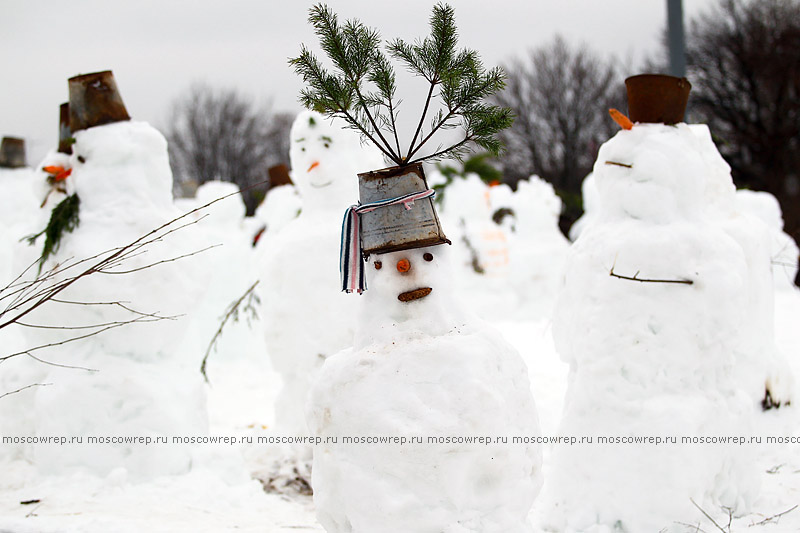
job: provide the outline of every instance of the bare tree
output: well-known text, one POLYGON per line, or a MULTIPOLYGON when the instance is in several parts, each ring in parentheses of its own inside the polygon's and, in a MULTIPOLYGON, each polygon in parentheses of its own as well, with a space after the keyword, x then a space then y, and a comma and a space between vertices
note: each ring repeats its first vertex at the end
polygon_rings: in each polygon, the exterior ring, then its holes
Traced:
POLYGON ((229 181, 248 191, 243 196, 248 215, 252 214, 264 196, 267 186, 250 187, 267 179, 269 167, 280 163, 289 164, 289 130, 294 117, 289 114, 272 112, 269 106, 261 110, 234 89, 217 90, 205 85, 196 85, 174 103, 168 134, 171 167, 177 183, 182 184, 193 182, 197 185, 213 180, 229 181))
POLYGON ((559 35, 551 43, 531 51, 527 60, 514 59, 505 68, 508 74, 507 89, 496 97, 496 103, 512 108, 517 116, 514 125, 501 135, 507 147, 507 153, 500 161, 506 181, 512 184, 533 174, 537 174, 551 183, 564 202, 565 210, 561 222, 562 230, 566 230, 581 214, 581 183, 592 168, 599 145, 614 133, 615 125, 608 117, 607 109, 612 106, 624 109, 625 91, 613 62, 602 59, 591 52, 586 46, 572 47, 559 35))
POLYGON ((687 42, 688 77, 693 84, 691 103, 695 118, 708 123, 720 151, 731 166, 733 177, 738 186, 767 191, 776 196, 783 210, 786 231, 800 244, 800 0, 721 0, 714 9, 691 22, 687 42))

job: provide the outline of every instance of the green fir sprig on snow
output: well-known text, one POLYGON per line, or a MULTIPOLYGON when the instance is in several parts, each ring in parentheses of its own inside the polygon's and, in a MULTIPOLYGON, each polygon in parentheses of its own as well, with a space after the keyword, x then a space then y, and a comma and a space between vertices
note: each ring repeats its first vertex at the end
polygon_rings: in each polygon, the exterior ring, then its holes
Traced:
POLYGON ((355 18, 340 24, 335 13, 323 3, 310 8, 309 20, 320 40, 321 47, 333 63, 335 71, 331 74, 304 44, 299 56, 288 61, 308 86, 301 91, 300 101, 306 107, 331 117, 337 116, 375 145, 396 165, 403 166, 421 161, 448 158, 460 159, 476 146, 496 156, 503 148, 496 134, 513 123, 513 112, 509 109, 487 104, 483 100, 505 87, 505 72, 499 67, 486 70, 475 50, 456 48, 458 37, 453 7, 440 3, 434 6, 430 19, 431 35, 412 44, 399 38, 386 43, 386 52, 414 75, 428 81, 428 92, 418 124, 411 140, 405 149, 398 136, 397 127, 398 100, 395 71, 386 54, 381 51, 381 37, 377 30, 368 28, 355 18), (438 132, 459 127, 463 130, 461 139, 445 147, 439 145, 432 153, 422 156, 420 151, 438 132), (435 98, 440 106, 438 110, 430 109, 435 98), (431 116, 427 131, 424 126, 430 112, 431 116))
POLYGON ((39 261, 39 272, 41 272, 42 267, 49 257, 58 250, 63 236, 65 232, 72 232, 79 224, 79 212, 80 200, 77 194, 73 194, 68 196, 53 208, 49 221, 45 229, 36 234, 26 237, 29 244, 32 246, 41 235, 45 234, 45 240, 42 252, 39 261))

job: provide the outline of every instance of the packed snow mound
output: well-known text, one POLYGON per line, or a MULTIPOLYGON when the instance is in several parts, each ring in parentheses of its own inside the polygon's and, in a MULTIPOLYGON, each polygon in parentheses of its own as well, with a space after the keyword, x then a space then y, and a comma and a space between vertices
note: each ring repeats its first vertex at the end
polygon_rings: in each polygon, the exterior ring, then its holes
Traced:
POLYGON ((230 230, 240 225, 245 216, 246 209, 241 196, 230 196, 239 193, 239 188, 235 183, 219 181, 208 181, 198 187, 195 198, 198 206, 205 205, 221 198, 228 197, 209 206, 202 215, 208 215, 203 218, 202 223, 211 227, 226 228, 230 230))
POLYGON ((787 234, 783 230, 784 223, 780 205, 776 198, 768 192, 744 190, 736 190, 736 206, 739 211, 756 216, 769 227, 770 241, 770 251, 773 275, 776 288, 783 290, 795 290, 794 280, 797 274, 799 250, 796 242, 787 234))
POLYGON ((263 223, 266 232, 270 235, 278 232, 299 215, 302 209, 302 200, 299 195, 296 188, 292 185, 284 185, 276 187, 270 188, 264 200, 257 208, 255 212, 254 217, 263 223))
MULTIPOLYGON (((704 506, 724 505, 743 513, 753 501, 759 488, 751 448, 736 446, 700 447, 683 443, 681 437, 702 438, 724 435, 750 435, 753 405, 733 370, 752 355, 745 352, 755 344, 750 312, 752 269, 742 245, 705 208, 706 180, 713 172, 697 137, 685 123, 672 126, 637 124, 632 130, 620 132, 601 147, 593 172, 601 202, 597 220, 586 228, 573 245, 552 326, 557 350, 571 368, 564 413, 559 432, 564 435, 621 438, 671 436, 678 442, 667 446, 613 442, 559 447, 554 452, 552 474, 547 480, 543 500, 543 524, 548 531, 581 531, 600 526, 627 531, 658 531, 678 521, 689 521, 697 512, 689 498, 704 506)), ((761 369, 762 395, 765 372, 761 369)))
POLYGON ((514 436, 535 439, 540 433, 526 368, 518 353, 493 329, 463 314, 447 285, 446 246, 437 246, 371 256, 368 267, 369 289, 361 298, 363 306, 356 347, 339 353, 326 361, 311 393, 308 410, 309 428, 324 441, 314 449, 313 488, 318 519, 329 533, 394 533, 399 531, 476 532, 530 532, 526 517, 541 484, 541 452, 536 444, 509 444, 514 436), (408 439, 406 444, 362 440, 392 437, 408 439), (467 443, 463 437, 488 436, 489 443, 467 443), (403 275, 395 267, 400 260, 410 261, 410 270, 403 275), (497 436, 508 436, 508 443, 494 442, 497 436), (346 442, 344 437, 356 437, 355 443, 346 442))
POLYGON ((599 195, 595 183, 593 173, 589 173, 584 179, 581 186, 583 210, 583 215, 573 223, 569 230, 569 240, 573 242, 577 240, 583 230, 594 222, 599 212, 599 195))

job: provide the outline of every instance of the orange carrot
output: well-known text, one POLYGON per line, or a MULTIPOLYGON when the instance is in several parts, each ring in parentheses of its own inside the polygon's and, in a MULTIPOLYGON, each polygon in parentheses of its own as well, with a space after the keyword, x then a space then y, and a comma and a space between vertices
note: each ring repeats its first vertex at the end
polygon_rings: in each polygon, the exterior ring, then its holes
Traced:
POLYGON ((608 110, 612 119, 621 127, 626 130, 632 130, 633 124, 629 118, 616 109, 612 108, 608 110))
POLYGON ((58 174, 65 171, 64 167, 60 166, 54 166, 50 165, 52 166, 44 166, 42 170, 50 174, 58 174))

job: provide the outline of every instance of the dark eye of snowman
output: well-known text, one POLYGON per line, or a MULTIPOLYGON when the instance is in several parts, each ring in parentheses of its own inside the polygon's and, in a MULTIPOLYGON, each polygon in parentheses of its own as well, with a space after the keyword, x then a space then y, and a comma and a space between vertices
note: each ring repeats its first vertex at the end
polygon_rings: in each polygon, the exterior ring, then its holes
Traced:
POLYGON ((379 261, 375 261, 374 263, 374 267, 376 270, 380 270, 382 267, 382 263, 379 261))
POLYGON ((85 161, 86 161, 84 157, 79 155, 77 158, 80 163, 85 163, 85 161))
POLYGON ((305 147, 301 147, 301 151, 304 152, 306 151, 306 148, 305 147))
POLYGON ((324 145, 325 148, 328 148, 329 146, 328 142, 327 144, 326 142, 324 145))
POLYGON ((430 253, 426 253, 422 256, 424 260, 429 262, 433 260, 433 255, 430 253))

